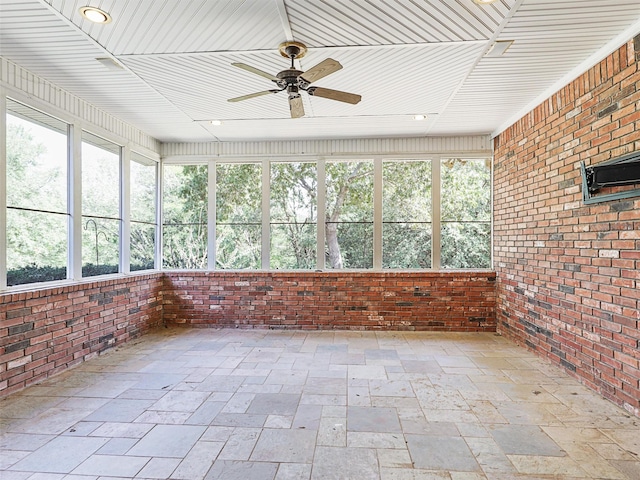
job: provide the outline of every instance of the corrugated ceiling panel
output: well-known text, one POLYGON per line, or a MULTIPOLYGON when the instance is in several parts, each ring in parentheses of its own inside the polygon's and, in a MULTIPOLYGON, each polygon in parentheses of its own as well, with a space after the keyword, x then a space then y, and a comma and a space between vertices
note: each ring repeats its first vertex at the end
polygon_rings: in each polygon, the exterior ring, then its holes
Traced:
MULTIPOLYGON (((358 105, 352 105, 317 97, 308 99, 304 93, 306 113, 319 117, 373 116, 439 112, 481 51, 483 44, 471 42, 462 44, 424 45, 398 48, 368 49, 311 50, 301 62, 304 71, 330 56, 342 63, 344 68, 318 81, 318 86, 360 94, 364 98, 358 105)), ((175 105, 195 120, 228 119, 289 118, 286 93, 267 95, 236 103, 227 102, 228 98, 275 88, 273 82, 230 65, 240 58, 229 54, 194 54, 188 55, 122 57, 122 61, 175 105)), ((245 55, 239 60, 273 74, 288 65, 277 53, 258 52, 245 55)))
POLYGON ((547 0, 526 1, 501 33, 501 38, 516 41, 501 58, 483 58, 472 72, 443 115, 439 116, 430 133, 439 134, 456 129, 468 134, 485 130, 477 126, 499 124, 512 114, 524 108, 538 96, 542 86, 550 86, 612 39, 617 33, 633 24, 640 15, 640 2, 628 0, 614 2, 625 9, 613 9, 605 2, 587 0, 564 2, 561 8, 554 2, 547 0))
POLYGON ((78 10, 87 3, 67 0, 45 0, 51 5, 115 55, 128 54, 247 50, 276 48, 286 38, 275 1, 255 0, 182 0, 178 1, 138 0, 103 0, 96 4, 109 13, 115 21, 106 25, 95 25, 83 19, 78 10))
POLYGON ((497 27, 504 18, 516 0, 503 0, 494 5, 488 6, 477 5, 470 0, 433 0, 421 2, 406 0, 366 1, 324 0, 286 0, 285 4, 295 38, 310 46, 365 45, 375 45, 474 40, 485 40, 491 37, 497 27))
POLYGON ((160 142, 136 128, 80 99, 68 93, 44 79, 37 76, 17 65, 3 58, 0 58, 0 82, 9 88, 18 90, 32 98, 51 105, 57 109, 67 112, 72 116, 95 125, 102 129, 109 131, 140 146, 158 153, 160 149, 160 142))
MULTIPOLYGON (((142 125, 145 117, 156 116, 167 122, 191 124, 191 119, 137 77, 124 69, 109 69, 95 59, 109 55, 72 26, 60 20, 55 13, 36 1, 18 3, 2 3, 2 20, 0 32, 0 43, 4 57, 75 95, 91 102, 94 106, 104 110, 133 125, 142 125), (7 26, 6 19, 11 17, 12 21, 7 26)), ((146 130, 151 135, 157 134, 152 130, 146 130)))

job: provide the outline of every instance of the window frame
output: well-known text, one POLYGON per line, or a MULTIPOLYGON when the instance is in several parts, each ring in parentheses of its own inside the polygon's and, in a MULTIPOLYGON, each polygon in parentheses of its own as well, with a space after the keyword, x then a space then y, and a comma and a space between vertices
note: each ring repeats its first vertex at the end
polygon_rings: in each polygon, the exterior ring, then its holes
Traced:
MULTIPOLYGON (((192 165, 205 164, 209 165, 209 187, 208 191, 209 211, 209 271, 220 270, 215 267, 216 229, 215 207, 216 203, 215 188, 211 189, 211 185, 216 185, 216 164, 247 163, 262 165, 262 217, 261 268, 254 271, 268 271, 307 272, 313 270, 331 272, 390 272, 417 271, 434 272, 463 270, 484 271, 493 269, 493 157, 488 153, 449 153, 444 154, 337 155, 329 157, 310 155, 291 155, 285 156, 259 155, 247 157, 230 157, 202 158, 194 160, 187 157, 165 160, 162 166, 171 165, 192 165), (441 267, 441 237, 442 233, 441 196, 442 192, 441 169, 442 162, 451 158, 477 160, 486 160, 490 162, 490 237, 491 241, 490 252, 490 267, 467 268, 461 269, 441 267), (383 163, 390 161, 430 161, 432 173, 431 203, 432 233, 431 268, 384 268, 382 264, 382 232, 383 218, 382 214, 383 170, 383 163), (324 256, 326 199, 326 163, 331 162, 361 162, 373 160, 374 170, 374 197, 373 245, 374 253, 372 268, 354 268, 332 269, 326 268, 324 256), (316 268, 283 270, 270 268, 270 191, 271 163, 315 163, 318 183, 317 200, 317 248, 316 268)), ((224 269, 225 272, 244 271, 248 270, 224 269)))
MULTIPOLYGON (((93 281, 129 275, 128 229, 130 225, 128 216, 130 199, 128 182, 122 180, 129 177, 127 169, 131 150, 155 162, 157 172, 161 163, 160 154, 92 123, 82 120, 70 113, 41 100, 33 98, 17 91, 9 91, 0 86, 0 129, 3 133, 0 137, 0 191, 6 192, 7 180, 7 158, 7 102, 12 101, 56 119, 67 125, 67 189, 66 193, 67 203, 67 278, 63 280, 27 283, 13 286, 7 286, 7 231, 6 227, 7 213, 7 199, 5 194, 0 195, 0 294, 72 284, 89 280, 93 281), (120 147, 120 165, 119 196, 120 200, 119 251, 119 273, 82 277, 82 174, 82 130, 102 138, 120 147)), ((159 234, 158 222, 160 217, 159 193, 162 185, 156 173, 156 239, 159 234)), ((156 241, 154 262, 160 258, 160 250, 156 241)), ((139 273, 149 273, 148 269, 139 273)))
MULTIPOLYGON (((457 152, 413 154, 303 154, 230 156, 218 155, 172 157, 161 160, 160 153, 148 149, 51 104, 17 91, 9 91, 0 85, 0 130, 7 132, 7 99, 11 100, 60 120, 68 125, 67 186, 68 232, 67 253, 67 280, 31 283, 8 287, 6 275, 7 236, 7 195, 0 195, 0 272, 0 293, 75 283, 88 279, 94 280, 130 274, 130 252, 131 206, 130 164, 133 151, 156 162, 155 241, 154 271, 162 270, 163 171, 164 165, 184 164, 195 165, 208 164, 208 256, 207 271, 215 270, 216 239, 215 234, 215 189, 210 187, 216 184, 216 163, 253 163, 262 165, 262 197, 261 270, 269 270, 270 216, 269 208, 270 190, 270 166, 272 162, 315 162, 319 188, 317 194, 317 249, 316 270, 327 271, 324 258, 326 197, 326 162, 374 161, 374 255, 373 268, 361 269, 330 269, 333 271, 392 272, 408 269, 382 268, 382 162, 394 160, 430 160, 432 164, 432 185, 440 185, 440 164, 443 159, 452 158, 488 159, 490 163, 491 231, 491 256, 489 269, 493 268, 493 157, 490 151, 461 153, 457 152), (81 247, 82 223, 81 187, 82 135, 83 130, 121 146, 120 212, 119 273, 89 277, 82 277, 82 251, 81 247)), ((442 229, 440 211, 441 188, 432 188, 432 267, 416 271, 445 271, 440 265, 440 233, 442 229)), ((0 191, 6 191, 7 182, 6 173, 6 135, 2 135, 0 142, 0 191)), ((141 269, 134 274, 149 272, 141 269)), ((487 270, 487 268, 475 268, 469 270, 487 270)))

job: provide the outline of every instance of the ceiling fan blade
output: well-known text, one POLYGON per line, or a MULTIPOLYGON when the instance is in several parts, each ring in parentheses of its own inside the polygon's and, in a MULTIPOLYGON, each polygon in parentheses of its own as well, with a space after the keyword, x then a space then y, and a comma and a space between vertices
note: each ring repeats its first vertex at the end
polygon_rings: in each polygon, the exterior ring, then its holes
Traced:
POLYGON ((362 97, 359 95, 341 91, 318 87, 311 87, 306 91, 311 95, 352 104, 356 104, 359 103, 362 97))
POLYGON ((243 63, 232 63, 231 65, 263 77, 273 81, 278 81, 277 77, 261 70, 243 63))
POLYGON ((301 96, 299 94, 295 95, 289 95, 289 104, 290 108, 291 118, 299 118, 305 115, 303 103, 301 96))
POLYGON ((306 71, 302 74, 300 76, 309 84, 322 78, 343 68, 342 66, 338 61, 328 58, 306 71))
POLYGON ((281 91, 282 90, 266 90, 268 91, 263 91, 245 95, 243 96, 233 98, 226 100, 229 102, 237 102, 257 97, 273 93, 277 93, 281 91))

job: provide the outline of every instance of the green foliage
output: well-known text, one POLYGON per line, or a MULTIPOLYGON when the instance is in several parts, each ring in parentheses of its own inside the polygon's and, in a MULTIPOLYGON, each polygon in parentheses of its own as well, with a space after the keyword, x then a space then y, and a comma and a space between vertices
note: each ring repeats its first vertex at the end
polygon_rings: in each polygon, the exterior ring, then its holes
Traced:
POLYGON ((83 264, 82 269, 82 273, 83 277, 89 277, 101 275, 118 273, 120 267, 116 264, 114 265, 104 264, 100 265, 88 264, 83 264))
POLYGON ((373 262, 373 162, 332 162, 326 164, 326 204, 325 235, 326 239, 325 254, 327 268, 372 268, 373 262))
MULTIPOLYGON (((482 160, 449 159, 442 163, 442 222, 441 263, 444 268, 481 268, 490 266, 490 164, 482 160)), ((431 161, 385 161, 383 168, 383 267, 388 268, 430 268, 432 243, 431 226, 431 161)), ((326 168, 326 264, 328 268, 371 268, 373 261, 373 162, 328 162, 326 168)), ((271 269, 313 269, 316 265, 317 193, 316 166, 313 162, 272 163, 270 191, 271 269)), ((259 164, 222 164, 217 166, 216 204, 217 264, 218 268, 259 268, 261 235, 261 168, 259 164)), ((165 211, 174 212, 174 217, 194 222, 181 232, 165 230, 165 265, 179 265, 183 268, 205 268, 206 262, 196 262, 204 257, 197 252, 206 252, 206 231, 198 229, 205 224, 202 212, 206 211, 206 167, 173 167, 183 170, 170 179, 165 190, 178 189, 177 202, 166 196, 165 211), (174 238, 179 238, 180 248, 166 248, 174 238)))
POLYGON ((261 164, 218 164, 216 174, 217 181, 216 188, 216 267, 223 269, 259 269, 261 265, 261 205, 262 199, 261 176, 261 164))
POLYGON ((490 162, 483 160, 470 160, 450 159, 442 163, 442 220, 441 263, 444 268, 489 268, 491 264, 491 238, 490 234, 491 194, 491 177, 490 162))
POLYGON ((383 268, 431 268, 431 258, 432 170, 430 161, 388 161, 383 163, 383 268))
POLYGON ((34 264, 26 265, 20 268, 7 270, 7 285, 10 286, 21 285, 31 283, 53 281, 67 279, 66 267, 38 266, 34 264))
POLYGON ((60 166, 60 158, 50 156, 55 155, 61 144, 66 152, 63 135, 7 115, 7 204, 9 208, 7 212, 7 268, 11 275, 11 285, 34 281, 48 281, 50 271, 66 267, 67 245, 66 188, 66 174, 60 166), (48 152, 42 138, 47 133, 50 137, 52 152, 48 152), (21 208, 37 209, 58 212, 62 214, 28 211, 21 208), (37 269, 44 269, 39 274, 37 269))
POLYGON ((317 233, 317 176, 315 163, 273 163, 271 167, 271 183, 270 187, 271 199, 271 248, 270 267, 276 269, 310 269, 315 267, 316 263, 317 233))
MULTIPOLYGON (((7 131, 7 197, 9 208, 7 212, 7 264, 9 283, 13 285, 66 278, 67 237, 66 190, 66 167, 51 161, 54 145, 36 124, 31 130, 27 121, 9 121, 7 131), (22 208, 59 211, 60 214, 32 212, 22 208)), ((490 164, 482 160, 448 159, 442 163, 441 206, 442 212, 441 263, 444 268, 474 268, 490 266, 490 164)), ((431 161, 384 161, 383 169, 383 267, 388 268, 429 268, 431 252, 431 161)), ((373 161, 357 162, 326 162, 326 180, 325 255, 327 268, 372 268, 373 261, 373 161)), ((270 184, 271 268, 292 269, 311 269, 316 267, 317 211, 317 181, 316 164, 311 162, 272 163, 270 184)), ((262 176, 260 164, 218 164, 217 168, 216 207, 217 268, 257 268, 261 267, 262 176)), ((206 165, 165 165, 163 208, 163 265, 168 268, 207 269, 208 170, 206 165)), ((116 154, 87 143, 88 152, 83 161, 83 276, 117 273, 119 260, 119 170, 116 154)), ((131 271, 153 268, 155 248, 155 167, 132 163, 131 271)), ((65 139, 60 132, 52 130, 48 133, 65 139)))
POLYGON ((139 224, 132 222, 131 225, 130 250, 130 270, 134 271, 154 268, 155 249, 155 225, 139 224))

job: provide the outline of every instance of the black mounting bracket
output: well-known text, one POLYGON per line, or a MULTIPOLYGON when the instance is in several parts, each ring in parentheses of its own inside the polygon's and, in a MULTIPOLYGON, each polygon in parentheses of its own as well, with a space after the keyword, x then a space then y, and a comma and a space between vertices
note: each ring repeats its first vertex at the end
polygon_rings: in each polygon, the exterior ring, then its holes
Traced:
POLYGON ((595 203, 633 197, 640 196, 640 189, 628 190, 609 194, 593 196, 604 187, 632 185, 636 184, 640 185, 640 152, 637 152, 607 161, 587 168, 581 161, 582 185, 583 199, 584 203, 595 203))

